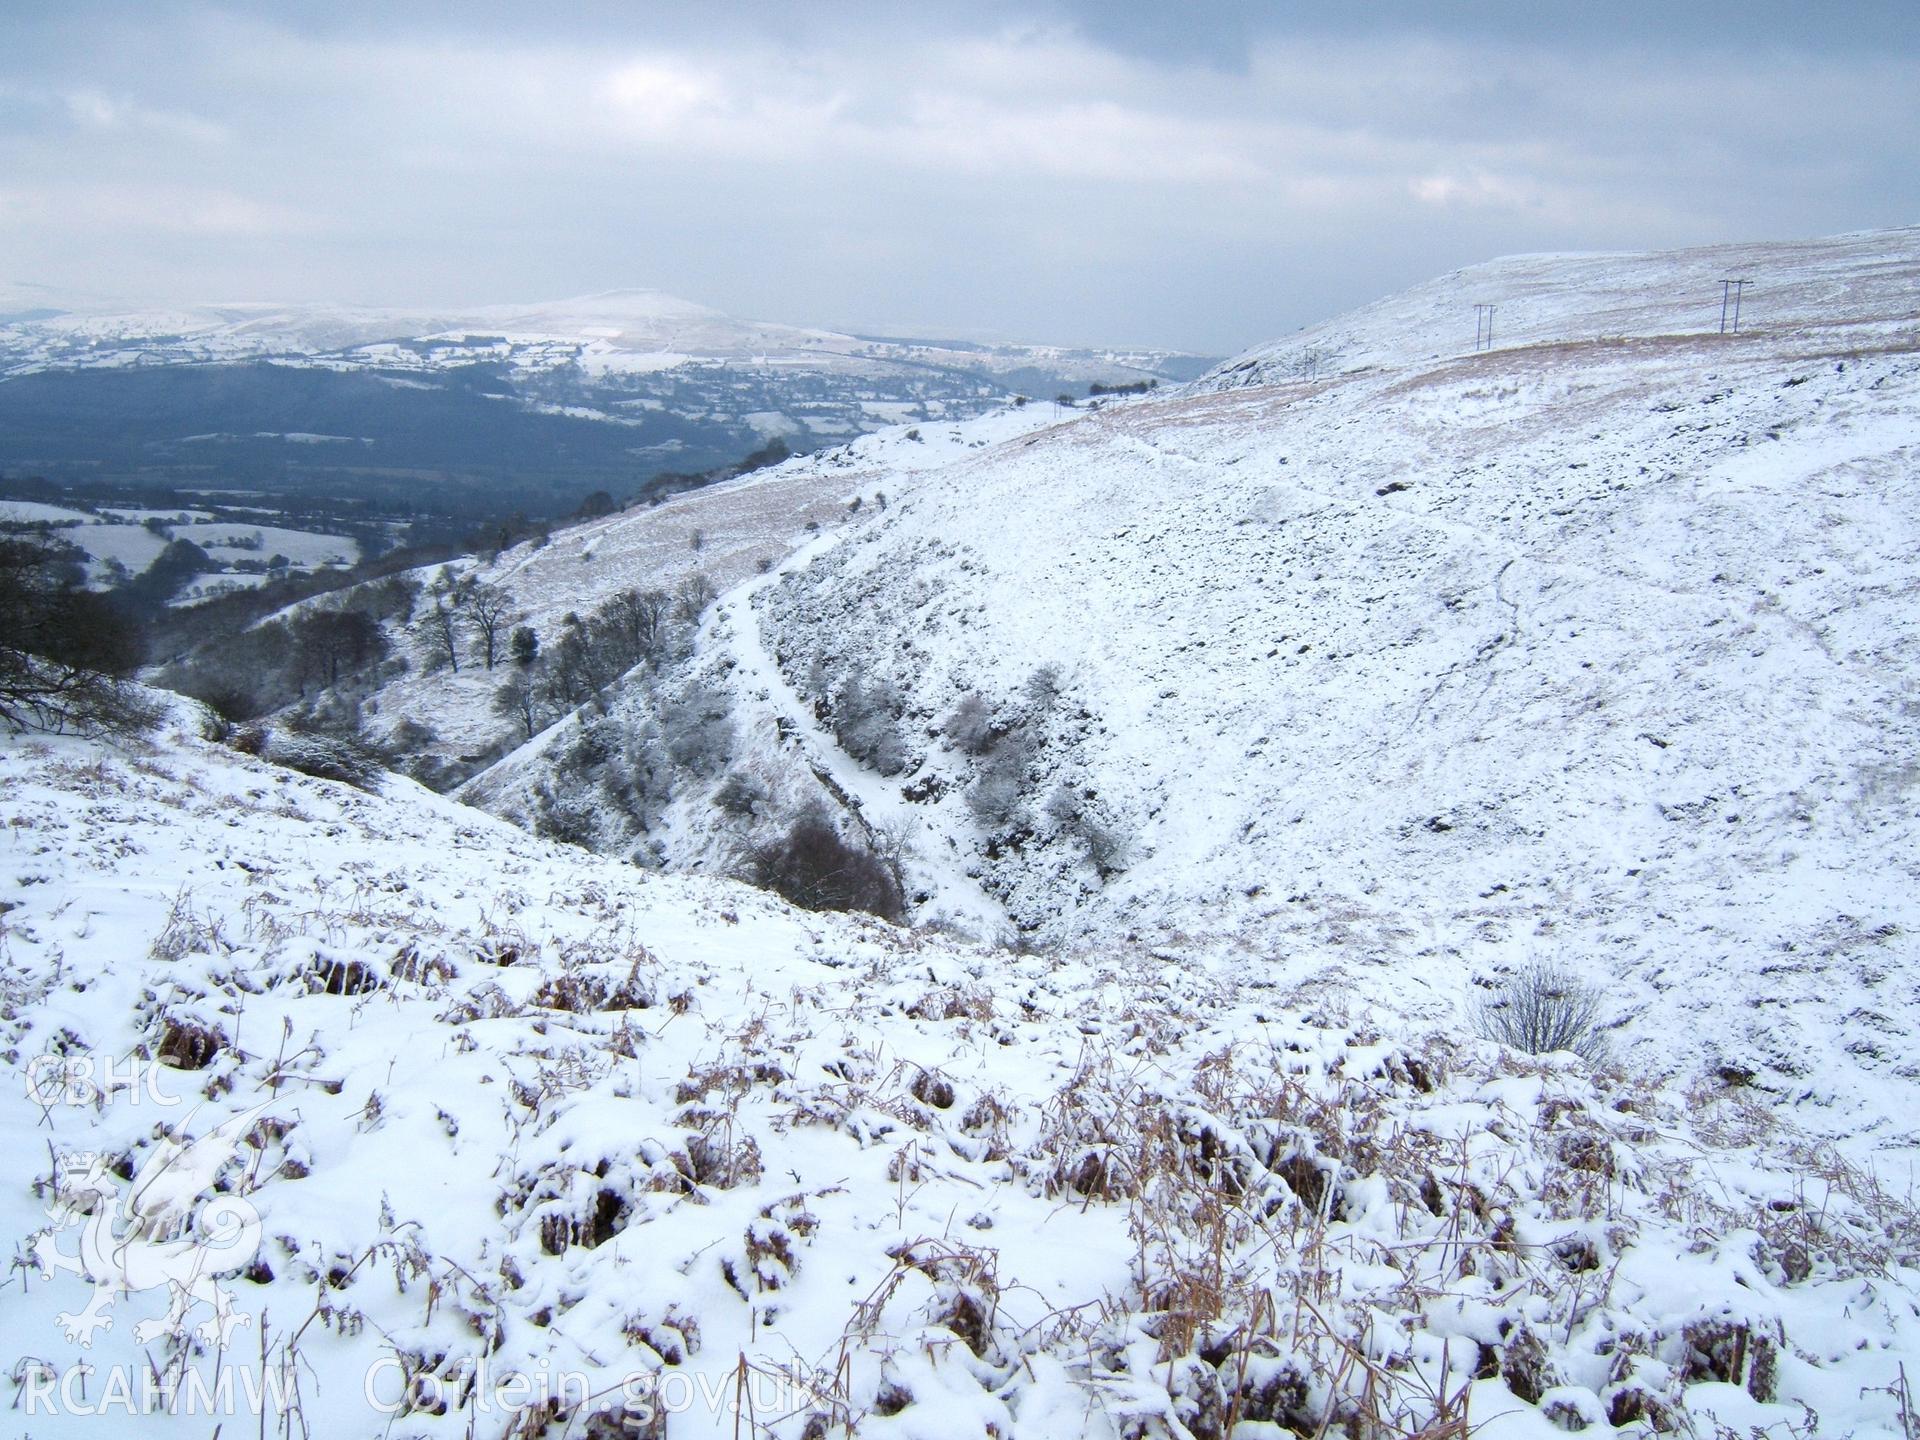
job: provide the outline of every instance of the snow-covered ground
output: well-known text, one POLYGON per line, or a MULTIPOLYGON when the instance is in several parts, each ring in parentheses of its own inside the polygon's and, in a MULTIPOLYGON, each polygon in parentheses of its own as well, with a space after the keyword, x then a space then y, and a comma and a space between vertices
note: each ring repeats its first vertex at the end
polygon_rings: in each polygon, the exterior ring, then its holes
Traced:
MULTIPOLYGON (((1028 405, 962 421, 896 426, 721 484, 705 487, 557 532, 548 544, 521 544, 486 562, 456 562, 448 572, 499 586, 510 594, 523 622, 548 641, 558 634, 565 614, 587 614, 621 590, 670 590, 693 575, 703 574, 721 591, 751 580, 824 532, 835 532, 884 511, 885 497, 915 483, 916 477, 1052 423, 1052 405, 1028 405)), ((488 708, 503 674, 468 665, 458 674, 416 671, 384 684, 377 695, 376 729, 386 729, 404 719, 431 725, 454 753, 482 748, 509 727, 488 708)), ((395 643, 406 647, 405 633, 395 626, 395 643)), ((417 573, 430 582, 438 567, 417 573)))
MULTIPOLYGON (((350 566, 360 558, 360 548, 353 538, 274 525, 215 520, 207 512, 107 509, 92 513, 36 502, 0 501, 0 522, 55 526, 58 538, 79 548, 88 558, 90 576, 97 585, 112 583, 115 565, 136 576, 149 567, 173 539, 187 540, 202 547, 214 561, 223 564, 283 556, 295 571, 330 565, 350 566), (164 532, 149 530, 143 521, 165 521, 164 532)), ((180 598, 187 599, 211 585, 246 587, 263 582, 258 574, 211 575, 180 598)))
MULTIPOLYGON (((886 513, 845 531, 753 596, 722 601, 809 704, 874 679, 896 687, 911 764, 884 787, 917 818, 923 856, 964 867, 1036 939, 1075 944, 1129 937, 1283 984, 1318 976, 1427 1024, 1454 1024, 1484 983, 1535 957, 1568 962, 1601 984, 1619 1049, 1639 1067, 1679 1077, 1737 1073, 1821 1131, 1910 1167, 1920 1073, 1906 1040, 1920 1006, 1913 791, 1920 502, 1908 481, 1920 446, 1920 345, 1897 277, 1914 266, 1920 231, 1742 251, 1775 308, 1749 296, 1749 332, 1533 344, 1427 362, 1396 301, 1333 325, 1374 358, 1364 371, 1155 398, 1025 436, 919 478, 886 513), (995 835, 968 805, 983 766, 939 732, 969 692, 981 696, 996 727, 1037 741, 1020 775, 1023 808, 995 835), (1079 833, 1047 809, 1064 785, 1068 802, 1098 807, 1126 859, 1102 879, 1079 833), (1062 700, 1037 720, 1024 687, 1042 666, 1058 668, 1062 700)), ((1726 258, 1686 254, 1483 266, 1472 293, 1552 292, 1569 334, 1634 290, 1662 294, 1726 258)), ((769 724, 744 730, 754 765, 790 773, 815 764, 769 724)), ((766 683, 748 666, 737 689, 746 707, 766 683)))
POLYGON ((227 562, 242 558, 268 559, 277 554, 285 556, 297 570, 325 565, 351 566, 359 559, 359 544, 349 537, 246 522, 212 520, 172 526, 173 536, 199 544, 213 558, 227 562))
MULTIPOLYGON (((1330 325, 1351 364, 1273 349, 1194 388, 1073 417, 1039 406, 963 426, 900 430, 503 554, 488 570, 544 627, 625 587, 664 588, 700 568, 725 592, 700 625, 686 680, 729 692, 733 766, 912 838, 922 929, 803 913, 720 879, 654 874, 536 839, 399 779, 373 797, 175 735, 148 748, 15 743, 0 759, 6 1063, 43 1078, 65 1055, 79 1105, 0 1096, 12 1172, 0 1219, 50 1263, 133 1221, 130 1267, 187 1214, 241 1201, 259 1215, 260 1264, 224 1284, 252 1325, 222 1352, 128 1334, 163 1298, 142 1287, 87 1356, 97 1368, 292 1364, 312 1433, 372 1434, 403 1369, 426 1400, 392 1434, 612 1436, 614 1420, 500 1409, 497 1386, 541 1373, 676 1413, 644 1435, 1209 1437, 1326 1434, 1910 1436, 1920 1310, 1914 765, 1920 353, 1907 289, 1917 232, 1725 253, 1517 260, 1479 268, 1460 299, 1514 320, 1490 354, 1440 341, 1453 301, 1387 303, 1330 325), (1469 1012, 1484 983, 1536 957, 1570 964, 1600 991, 1611 1061, 1519 1057, 1474 1036, 1469 1012), (1738 338, 1659 318, 1663 298, 1736 261, 1756 279, 1738 338), (841 749, 835 713, 855 690, 890 695, 899 772, 884 776, 841 749), (150 1184, 163 1122, 190 1112, 191 1183, 150 1184), (166 1061, 108 1096, 86 1090, 108 1055, 166 1061), (1017 951, 952 938, 1019 928, 1017 951), (1550 294, 1536 333, 1507 311, 1550 294)), ((22 1266, 0 1294, 0 1327, 34 1435, 87 1433, 43 1398, 80 1356, 58 1317, 83 1311, 87 1287, 22 1266)), ((383 689, 380 711, 476 725, 492 681, 435 675, 383 689)), ((738 828, 689 788, 660 819, 669 864, 712 866, 738 828)), ((464 792, 511 813, 574 732, 566 721, 464 792)), ((607 712, 644 715, 638 674, 607 712)), ((203 1437, 204 1415, 144 1424, 203 1437)))
POLYGON ((0 502, 0 521, 12 524, 27 525, 45 524, 60 527, 91 523, 99 517, 86 512, 40 502, 5 500, 0 502))
POLYGON ((1496 351, 1612 340, 1720 336, 1723 326, 1781 347, 1841 348, 1910 343, 1920 322, 1920 227, 1796 242, 1724 245, 1634 254, 1516 256, 1458 270, 1229 360, 1201 385, 1271 384, 1377 366, 1418 366, 1466 355, 1480 346, 1496 351), (1747 279, 1736 316, 1723 281, 1747 279))
POLYGON ((1896 1191, 1799 1136, 1740 1089, 1698 1094, 1378 1023, 1335 985, 1218 984, 1201 969, 1120 943, 1078 957, 994 953, 855 919, 809 915, 727 882, 655 876, 532 838, 398 779, 374 796, 268 766, 174 732, 148 745, 13 742, 0 756, 0 960, 6 993, 0 1222, 21 1260, 0 1290, 0 1337, 18 1425, 35 1435, 283 1433, 438 1436, 1032 1436, 1242 1436, 1465 1421, 1484 1437, 1644 1433, 1650 1424, 1785 1435, 1899 1435, 1899 1367, 1920 1345, 1915 1219, 1896 1191), (201 1265, 169 1326, 166 1278, 201 1265), (146 1374, 175 1382, 176 1414, 156 1413, 146 1374), (129 1288, 93 1292, 81 1271, 129 1288))

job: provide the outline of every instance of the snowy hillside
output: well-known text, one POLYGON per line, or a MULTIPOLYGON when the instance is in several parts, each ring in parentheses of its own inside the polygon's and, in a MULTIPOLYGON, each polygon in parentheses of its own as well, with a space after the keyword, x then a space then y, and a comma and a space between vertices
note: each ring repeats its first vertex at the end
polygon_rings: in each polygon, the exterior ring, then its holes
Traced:
MULTIPOLYGON (((1066 945, 1132 939, 1289 985, 1309 978, 1427 1023, 1454 1025, 1480 987, 1532 957, 1561 958, 1599 980, 1619 1052, 1656 1073, 1746 1081, 1817 1129, 1911 1158, 1920 1075, 1905 1040, 1919 1011, 1913 787, 1918 501, 1909 481, 1920 436, 1920 360, 1904 297, 1876 279, 1917 263, 1920 232, 1743 252, 1782 291, 1853 298, 1783 318, 1750 299, 1753 333, 1556 342, 1145 401, 1016 439, 924 477, 881 517, 829 534, 721 602, 701 640, 701 662, 732 699, 738 769, 789 800, 810 793, 912 842, 906 862, 923 913, 1066 945)), ((1658 257, 1523 263, 1563 297, 1600 275, 1596 313, 1634 285, 1665 295, 1703 262, 1683 253, 1666 273, 1658 257)), ((702 801, 666 818, 668 859, 714 865, 742 823, 702 801)))
POLYGON ((11 742, 0 757, 5 1065, 0 1222, 19 1259, 0 1295, 0 1336, 17 1425, 37 1436, 143 1434, 514 1436, 1214 1437, 1340 1431, 1545 1437, 1561 1431, 1898 1435, 1900 1363, 1920 1346, 1917 1217, 1870 1176, 1793 1133, 1738 1090, 1702 1095, 1377 1024, 1332 986, 1256 978, 1221 986, 1200 969, 1119 944, 1082 959, 989 952, 858 920, 802 914, 738 885, 654 876, 533 839, 396 779, 374 796, 271 767, 176 733, 149 746, 11 742))
MULTIPOLYGON (((456 562, 447 573, 497 586, 510 596, 517 617, 543 637, 559 636, 566 614, 588 614, 622 590, 673 590, 697 574, 720 590, 731 589, 823 533, 835 533, 885 512, 890 494, 908 493, 923 475, 1049 424, 1058 413, 1051 404, 1003 409, 969 421, 894 427, 762 471, 563 529, 548 543, 518 545, 490 559, 456 562)), ((405 720, 431 725, 451 755, 483 749, 510 728, 490 706, 508 670, 469 665, 460 672, 413 670, 386 680, 375 692, 366 719, 379 735, 405 720)), ((404 625, 389 624, 396 649, 411 649, 404 625)), ((441 567, 428 567, 415 578, 431 582, 441 567)))
POLYGON ((1375 366, 1403 366, 1438 361, 1475 351, 1476 329, 1489 322, 1475 308, 1491 307, 1490 331, 1482 332, 1480 346, 1499 350, 1572 342, 1714 335, 1738 322, 1740 333, 1784 341, 1794 336, 1817 345, 1900 343, 1920 320, 1920 231, 1912 229, 1789 243, 1726 245, 1641 254, 1541 255, 1508 257, 1454 272, 1229 360, 1201 381, 1201 388, 1269 384, 1375 366), (1728 305, 1723 280, 1748 280, 1737 316, 1728 305))
POLYGON ((826 331, 735 319, 710 308, 653 290, 619 290, 557 302, 426 311, 318 305, 230 304, 169 310, 39 309, 0 316, 0 376, 51 369, 260 360, 350 368, 435 370, 490 359, 535 372, 577 365, 591 372, 648 372, 719 359, 864 370, 892 364, 945 365, 994 374, 1046 362, 1090 379, 1109 380, 1156 374, 1172 352, 1075 350, 1062 347, 955 345, 939 341, 877 340, 826 331))
MULTIPOLYGON (((1285 1434, 1910 1436, 1920 1327, 1915 809, 1920 339, 1883 276, 1920 261, 1920 231, 1746 252, 1801 307, 1740 334, 1563 335, 1432 360, 1378 308, 1344 324, 1365 365, 1293 364, 1072 416, 1038 404, 965 424, 914 425, 573 530, 457 574, 510 592, 543 637, 529 675, 647 615, 620 596, 711 580, 556 723, 462 789, 477 804, 608 853, 555 844, 395 777, 368 795, 193 738, 186 716, 152 744, 10 743, 0 755, 0 924, 9 1170, 0 1215, 20 1258, 0 1311, 22 1422, 35 1436, 95 1433, 114 1377, 281 1376, 297 1387, 265 1408, 292 1432, 477 1436, 1218 1440, 1285 1434), (720 877, 813 811, 899 870, 913 928, 801 910, 720 877), (1528 1057, 1475 1036, 1475 1002, 1534 959, 1569 965, 1597 992, 1608 1055, 1528 1057)), ((1706 262, 1686 256, 1505 262, 1557 294, 1567 326, 1674 287, 1706 262)), ((502 674, 388 673, 363 717, 481 736, 502 674)), ((142 1429, 204 1437, 212 1418, 187 1402, 142 1429)), ((328 742, 283 731, 265 749, 287 760, 328 742)))

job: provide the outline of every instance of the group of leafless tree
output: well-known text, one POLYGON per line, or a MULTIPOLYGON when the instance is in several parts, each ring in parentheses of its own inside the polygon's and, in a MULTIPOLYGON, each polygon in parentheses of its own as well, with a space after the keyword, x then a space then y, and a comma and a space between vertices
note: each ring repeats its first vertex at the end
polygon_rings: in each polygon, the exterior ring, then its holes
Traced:
POLYGON ((315 598, 279 616, 201 645, 165 665, 160 672, 161 684, 202 701, 229 722, 245 722, 355 686, 372 687, 406 665, 405 658, 395 654, 387 623, 406 624, 414 614, 423 587, 406 575, 394 575, 315 598))
POLYGON ((526 618, 507 589, 472 576, 457 578, 444 568, 426 588, 425 597, 429 603, 412 619, 412 629, 431 669, 447 668, 458 675, 462 657, 490 672, 506 655, 510 633, 526 618))
MULTIPOLYGON (((717 592, 705 574, 694 574, 670 592, 662 589, 623 589, 585 617, 571 611, 561 619, 558 635, 545 642, 524 625, 510 631, 508 648, 514 669, 494 693, 494 712, 511 720, 523 738, 530 738, 558 718, 586 706, 604 708, 606 698, 618 681, 637 668, 656 676, 690 654, 692 633, 717 592)), ((509 614, 500 624, 512 624, 519 617, 509 614)))
POLYGON ((85 589, 82 565, 70 550, 16 537, 0 541, 0 722, 15 732, 27 730, 88 733, 139 729, 153 720, 153 713, 126 680, 143 658, 139 626, 109 599, 85 589))

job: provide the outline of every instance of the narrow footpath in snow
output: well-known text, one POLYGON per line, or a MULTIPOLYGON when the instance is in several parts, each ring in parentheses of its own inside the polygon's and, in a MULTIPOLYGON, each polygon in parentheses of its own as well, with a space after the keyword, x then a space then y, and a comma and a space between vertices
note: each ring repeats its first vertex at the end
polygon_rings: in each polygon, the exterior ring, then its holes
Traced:
POLYGON ((910 893, 928 896, 919 909, 922 918, 949 921, 986 940, 1010 928, 1006 911, 964 870, 957 856, 946 858, 926 852, 921 818, 896 784, 851 758, 791 685, 765 645, 755 605, 756 597, 793 571, 803 568, 844 539, 843 533, 821 535, 796 548, 782 563, 727 592, 712 608, 699 637, 700 648, 725 653, 738 668, 737 694, 752 709, 744 718, 749 726, 765 723, 783 737, 782 745, 800 758, 833 798, 869 832, 890 832, 908 836, 908 852, 901 858, 910 893))

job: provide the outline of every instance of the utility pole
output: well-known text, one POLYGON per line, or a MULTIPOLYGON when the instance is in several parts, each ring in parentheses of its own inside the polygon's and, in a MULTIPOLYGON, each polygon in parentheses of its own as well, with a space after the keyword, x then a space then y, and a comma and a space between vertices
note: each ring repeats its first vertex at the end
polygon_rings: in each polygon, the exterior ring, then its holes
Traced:
POLYGON ((1495 306, 1489 303, 1477 303, 1475 307, 1476 315, 1476 334, 1475 349, 1476 353, 1492 349, 1493 340, 1493 329, 1495 306))
POLYGON ((1731 333, 1738 334, 1739 329, 1741 300, 1744 289, 1752 282, 1748 279, 1723 279, 1723 302, 1720 329, 1721 334, 1730 333, 1729 319, 1731 319, 1731 333))

